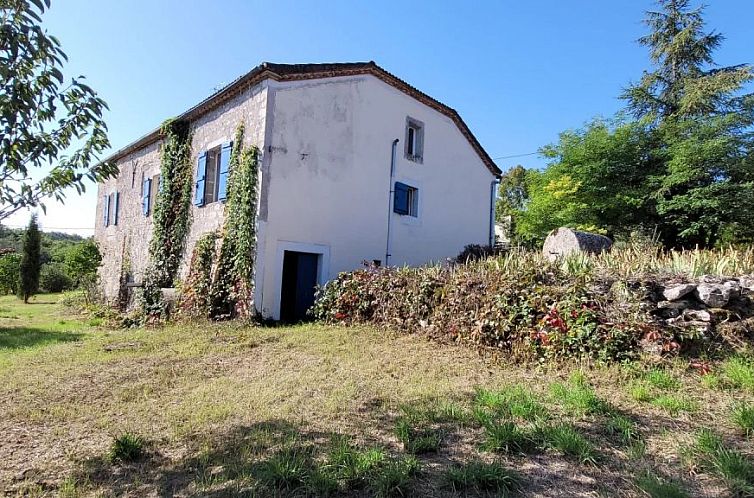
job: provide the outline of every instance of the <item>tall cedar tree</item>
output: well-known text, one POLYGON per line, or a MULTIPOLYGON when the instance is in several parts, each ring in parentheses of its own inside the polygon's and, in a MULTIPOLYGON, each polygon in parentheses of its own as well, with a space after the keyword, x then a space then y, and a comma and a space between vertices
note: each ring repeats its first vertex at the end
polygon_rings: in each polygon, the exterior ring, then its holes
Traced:
POLYGON ((552 161, 544 171, 528 170, 525 181, 528 197, 525 207, 516 213, 516 231, 520 241, 536 245, 553 227, 566 226, 622 237, 635 233, 656 234, 667 247, 709 246, 751 242, 754 238, 754 112, 754 97, 743 92, 753 75, 750 66, 717 67, 711 55, 724 39, 719 33, 705 31, 702 8, 692 10, 688 0, 660 0, 658 11, 647 12, 646 22, 651 32, 638 41, 649 48, 653 68, 622 93, 629 109, 610 120, 595 119, 582 129, 561 133, 558 143, 544 147, 540 152, 552 161))
POLYGON ((37 220, 37 215, 33 214, 23 238, 22 255, 20 266, 19 292, 25 303, 38 291, 41 265, 41 235, 37 220))
POLYGON ((748 65, 717 67, 712 55, 724 39, 720 33, 706 31, 702 7, 691 9, 689 0, 659 0, 659 11, 648 12, 645 21, 651 32, 638 41, 649 49, 653 70, 645 73, 639 82, 628 87, 621 97, 627 101, 629 110, 638 118, 651 124, 658 142, 652 153, 663 165, 661 174, 649 176, 648 181, 658 217, 660 234, 666 245, 687 247, 751 241, 754 236, 754 154, 754 95, 742 93, 742 89, 754 78, 752 67, 748 65))

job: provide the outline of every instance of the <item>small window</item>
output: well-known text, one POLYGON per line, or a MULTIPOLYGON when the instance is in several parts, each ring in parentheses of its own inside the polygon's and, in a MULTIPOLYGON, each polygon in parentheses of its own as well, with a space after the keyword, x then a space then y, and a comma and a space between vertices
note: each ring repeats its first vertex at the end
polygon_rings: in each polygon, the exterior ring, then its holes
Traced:
POLYGON ((117 191, 110 194, 110 199, 109 203, 112 214, 112 225, 118 225, 119 217, 119 205, 120 203, 119 194, 117 191))
POLYGON ((424 131, 424 124, 412 118, 407 118, 405 145, 405 154, 406 158, 412 161, 422 163, 423 159, 424 131))
POLYGON ((394 206, 393 211, 398 214, 407 216, 418 217, 418 189, 400 182, 396 182, 394 193, 394 206))
POLYGON ((158 194, 161 186, 161 178, 159 174, 153 176, 151 184, 151 190, 150 196, 154 205, 156 205, 157 199, 158 194))
POLYGON ((218 147, 207 151, 207 157, 205 178, 204 205, 217 201, 217 191, 219 172, 220 147, 218 147))
POLYGON ((105 195, 103 205, 103 223, 105 227, 109 226, 110 222, 110 195, 105 195))

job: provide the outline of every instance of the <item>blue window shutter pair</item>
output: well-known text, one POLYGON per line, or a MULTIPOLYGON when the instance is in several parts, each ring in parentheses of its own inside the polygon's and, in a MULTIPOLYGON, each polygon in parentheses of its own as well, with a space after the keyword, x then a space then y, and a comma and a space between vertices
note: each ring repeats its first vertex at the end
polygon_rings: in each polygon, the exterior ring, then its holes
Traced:
POLYGON ((152 179, 147 177, 144 181, 143 186, 142 208, 144 216, 148 216, 150 211, 151 203, 151 193, 152 179))
POLYGON ((114 194, 114 210, 113 223, 114 225, 118 225, 119 217, 119 192, 116 191, 114 194))
POLYGON ((206 152, 202 152, 198 158, 196 174, 195 191, 195 195, 194 204, 197 206, 204 206, 205 186, 207 156, 206 152))
POLYGON ((394 204, 393 211, 398 214, 403 215, 409 215, 409 186, 399 182, 396 182, 394 192, 394 204))
POLYGON ((229 175, 230 164, 230 160, 232 152, 232 143, 229 142, 222 145, 220 156, 220 164, 218 180, 218 200, 225 201, 227 197, 227 187, 229 175))
POLYGON ((110 216, 109 210, 110 212, 110 195, 106 195, 104 199, 103 212, 103 219, 104 225, 106 228, 109 224, 110 216))

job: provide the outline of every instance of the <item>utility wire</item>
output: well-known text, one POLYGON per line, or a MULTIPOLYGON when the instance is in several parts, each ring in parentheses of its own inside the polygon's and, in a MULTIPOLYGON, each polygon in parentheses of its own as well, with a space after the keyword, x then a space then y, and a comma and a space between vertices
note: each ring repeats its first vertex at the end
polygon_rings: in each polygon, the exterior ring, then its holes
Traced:
POLYGON ((521 157, 529 156, 539 154, 538 150, 537 152, 533 152, 522 154, 512 155, 506 156, 502 156, 491 158, 494 160, 503 159, 507 159, 521 157))

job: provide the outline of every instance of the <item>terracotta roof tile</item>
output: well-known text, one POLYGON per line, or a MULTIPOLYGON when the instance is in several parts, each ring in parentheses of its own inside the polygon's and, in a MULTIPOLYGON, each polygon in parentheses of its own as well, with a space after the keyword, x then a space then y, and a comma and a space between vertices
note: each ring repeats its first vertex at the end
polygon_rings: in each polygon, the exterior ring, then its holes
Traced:
MULTIPOLYGON (((364 62, 330 63, 296 64, 284 64, 265 62, 257 66, 177 117, 181 120, 193 120, 236 95, 244 89, 267 79, 278 81, 291 81, 366 74, 370 74, 374 76, 452 119, 486 166, 494 175, 499 176, 501 171, 480 144, 458 113, 452 108, 436 100, 380 67, 374 61, 364 62)), ((157 129, 112 154, 107 160, 115 161, 136 150, 152 143, 160 138, 160 131, 157 129)))

